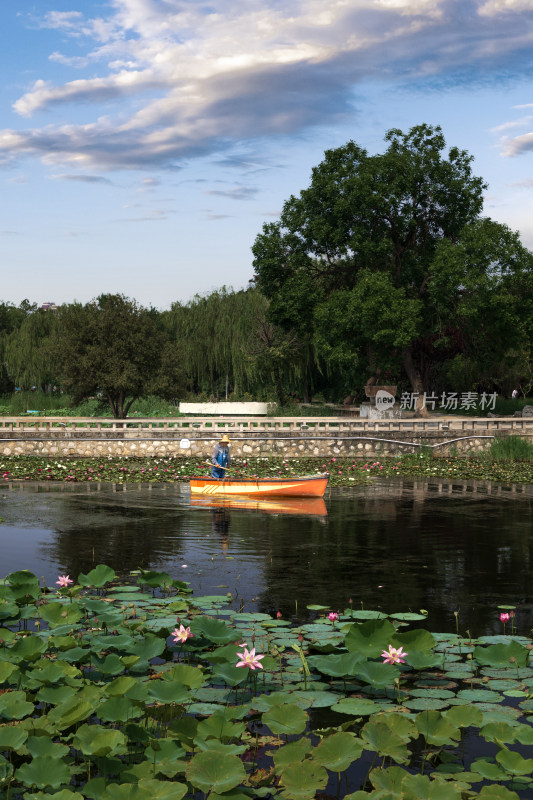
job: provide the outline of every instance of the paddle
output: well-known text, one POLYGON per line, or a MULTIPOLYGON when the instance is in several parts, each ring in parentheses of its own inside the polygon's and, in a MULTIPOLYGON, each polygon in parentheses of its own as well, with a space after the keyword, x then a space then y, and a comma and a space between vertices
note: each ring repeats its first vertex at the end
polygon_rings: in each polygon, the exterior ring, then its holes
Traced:
MULTIPOLYGON (((232 468, 224 467, 226 466, 220 466, 219 464, 218 468, 226 471, 235 472, 236 470, 232 468)), ((207 461, 207 459, 205 463, 212 467, 217 465, 213 465, 211 461, 207 461)))

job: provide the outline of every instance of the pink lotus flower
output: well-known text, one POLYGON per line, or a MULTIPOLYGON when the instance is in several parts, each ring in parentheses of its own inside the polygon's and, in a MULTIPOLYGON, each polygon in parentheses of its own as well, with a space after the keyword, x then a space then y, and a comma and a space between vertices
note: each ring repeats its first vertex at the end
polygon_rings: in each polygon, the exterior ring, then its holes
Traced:
POLYGON ((500 613, 500 621, 505 624, 506 623, 510 620, 510 614, 505 612, 501 612, 503 613, 500 613))
POLYGON ((403 651, 403 646, 397 649, 389 645, 388 651, 384 651, 380 654, 384 660, 384 663, 394 664, 401 663, 405 663, 405 657, 409 654, 403 651))
POLYGON ((328 619, 332 622, 337 621, 338 619, 338 613, 336 612, 330 612, 328 615, 328 619))
POLYGON ((248 667, 252 670, 258 668, 262 669, 263 667, 259 660, 264 659, 264 655, 255 655, 255 648, 252 648, 250 651, 245 647, 242 653, 238 652, 237 651, 237 655, 241 660, 237 662, 236 667, 248 667))
POLYGON ((73 583, 73 579, 70 579, 69 575, 65 575, 61 576, 61 574, 56 582, 56 583, 59 587, 60 588, 68 588, 69 585, 73 583))
POLYGON ((194 634, 192 634, 189 627, 185 628, 181 623, 180 627, 175 629, 172 634, 175 643, 181 642, 182 644, 186 642, 189 638, 193 638, 194 634))

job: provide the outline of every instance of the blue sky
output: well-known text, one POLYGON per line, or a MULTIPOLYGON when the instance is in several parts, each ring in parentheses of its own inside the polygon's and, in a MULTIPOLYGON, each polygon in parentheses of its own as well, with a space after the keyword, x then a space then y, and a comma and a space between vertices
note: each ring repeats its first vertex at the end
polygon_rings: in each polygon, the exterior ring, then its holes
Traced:
POLYGON ((242 289, 253 275, 251 246, 263 223, 278 217, 285 199, 307 187, 312 167, 321 161, 324 151, 352 139, 372 152, 382 151, 384 132, 393 127, 405 130, 421 122, 442 126, 448 145, 464 148, 475 157, 474 172, 488 181, 484 213, 520 231, 524 244, 533 249, 533 90, 533 0, 314 0, 25 0, 1 3, 0 168, 2 207, 0 230, 2 277, 1 301, 88 301, 102 292, 120 292, 161 309, 224 285, 242 289))

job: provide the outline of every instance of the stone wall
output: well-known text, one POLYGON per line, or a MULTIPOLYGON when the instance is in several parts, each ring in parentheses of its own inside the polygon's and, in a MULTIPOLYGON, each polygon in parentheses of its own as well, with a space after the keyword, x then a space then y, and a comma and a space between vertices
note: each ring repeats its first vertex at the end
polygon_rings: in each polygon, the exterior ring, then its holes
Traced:
MULTIPOLYGON (((447 456, 455 453, 464 454, 481 452, 489 447, 494 437, 490 434, 456 435, 446 431, 427 432, 422 436, 418 433, 404 431, 400 434, 392 433, 383 434, 367 432, 354 436, 327 436, 277 433, 261 434, 251 433, 231 436, 231 452, 236 457, 258 457, 279 456, 291 458, 302 457, 340 457, 375 458, 419 451, 422 446, 430 447, 436 456, 447 456)), ((30 455, 46 457, 91 457, 98 458, 124 456, 184 457, 197 456, 210 457, 214 445, 220 436, 202 434, 197 436, 189 434, 187 439, 163 434, 122 438, 118 432, 111 432, 97 437, 91 434, 71 433, 43 436, 31 436, 26 433, 8 436, 0 432, 0 453, 5 456, 20 455, 30 455)), ((529 440, 533 442, 533 435, 525 435, 529 440)))

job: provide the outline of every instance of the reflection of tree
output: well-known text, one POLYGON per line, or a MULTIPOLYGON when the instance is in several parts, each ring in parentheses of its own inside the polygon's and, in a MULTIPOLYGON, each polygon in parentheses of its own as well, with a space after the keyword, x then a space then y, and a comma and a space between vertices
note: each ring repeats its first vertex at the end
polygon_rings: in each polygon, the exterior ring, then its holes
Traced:
POLYGON ((163 569, 169 560, 178 558, 187 517, 177 511, 172 495, 179 491, 179 487, 170 487, 166 490, 141 490, 137 487, 125 491, 120 485, 114 493, 105 483, 100 492, 94 487, 85 493, 77 487, 74 493, 69 486, 54 503, 55 515, 54 526, 56 530, 52 542, 44 547, 47 557, 62 565, 72 575, 76 576, 81 572, 87 572, 97 564, 104 563, 112 567, 119 573, 125 574, 140 567, 145 568, 163 569))
POLYGON ((170 571, 173 577, 187 547, 188 579, 200 593, 215 593, 221 583, 228 584, 249 612, 256 607, 274 615, 279 608, 284 617, 307 617, 306 605, 317 603, 342 611, 353 598, 353 608, 380 609, 388 612, 430 609, 428 624, 432 630, 455 630, 454 612, 459 610, 460 629, 476 635, 484 632, 501 633, 497 605, 506 602, 518 606, 517 621, 522 632, 533 624, 528 601, 533 570, 530 548, 533 507, 532 497, 515 495, 487 496, 487 485, 403 480, 331 493, 327 519, 295 514, 267 514, 260 511, 232 509, 230 538, 230 511, 223 507, 190 508, 181 486, 128 487, 127 491, 76 485, 46 486, 49 491, 32 494, 23 486, 25 518, 39 518, 50 508, 46 527, 54 532, 43 549, 46 559, 74 577, 104 562, 123 575, 139 567, 170 571))
POLYGON ((282 520, 271 537, 272 560, 266 563, 266 589, 261 598, 261 609, 273 614, 279 608, 285 616, 295 615, 295 596, 302 616, 307 604, 323 604, 335 610, 349 608, 349 599, 353 598, 353 608, 381 609, 388 612, 431 609, 430 624, 433 630, 454 630, 455 624, 454 611, 460 610, 461 629, 476 632, 493 628, 495 633, 500 632, 496 609, 498 603, 522 604, 528 596, 531 567, 529 536, 531 521, 531 503, 527 501, 502 503, 473 493, 444 495, 418 482, 405 481, 402 495, 391 500, 384 489, 383 499, 385 514, 380 513, 378 496, 373 495, 369 506, 366 489, 359 492, 359 496, 344 496, 340 503, 331 504, 327 528, 321 532, 316 526, 309 526, 307 536, 298 537, 292 527, 292 521, 282 520), (395 504, 395 514, 391 513, 391 503, 395 504))

